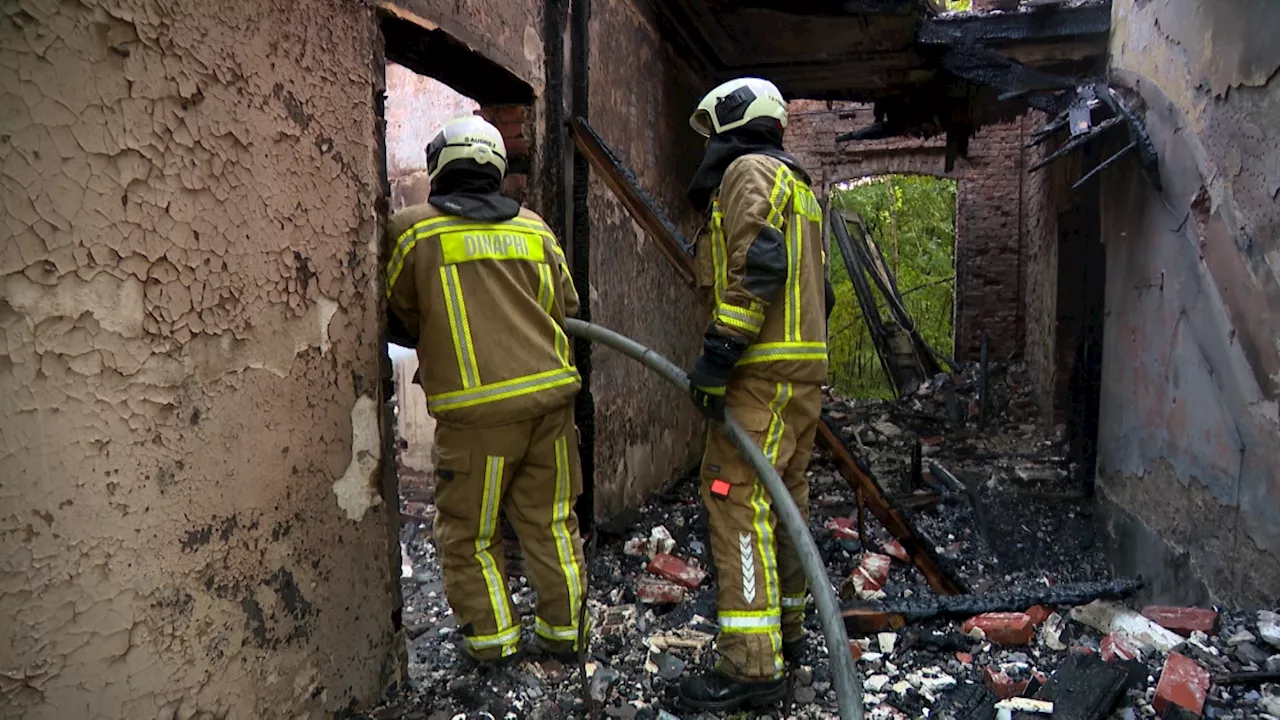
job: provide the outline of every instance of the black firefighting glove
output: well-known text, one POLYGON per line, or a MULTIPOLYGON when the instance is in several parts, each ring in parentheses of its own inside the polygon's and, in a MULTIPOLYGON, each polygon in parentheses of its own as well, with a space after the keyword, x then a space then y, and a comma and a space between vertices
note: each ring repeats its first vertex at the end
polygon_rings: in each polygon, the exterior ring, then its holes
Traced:
POLYGON ((692 371, 689 375, 691 397, 702 414, 708 418, 720 422, 725 421, 725 395, 733 368, 748 346, 746 341, 717 334, 709 330, 704 338, 702 355, 695 361, 692 371))
POLYGON ((830 279, 824 279, 824 286, 825 315, 828 322, 837 302, 837 299, 830 279))

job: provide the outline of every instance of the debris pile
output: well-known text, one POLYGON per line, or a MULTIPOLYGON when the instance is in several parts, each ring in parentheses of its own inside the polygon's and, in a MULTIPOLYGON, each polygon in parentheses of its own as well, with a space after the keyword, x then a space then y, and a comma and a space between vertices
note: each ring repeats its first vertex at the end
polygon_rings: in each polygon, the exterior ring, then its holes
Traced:
MULTIPOLYGON (((937 596, 900 542, 873 517, 860 515, 856 493, 828 457, 818 452, 810 469, 810 528, 844 602, 851 652, 862 676, 867 717, 896 720, 1029 718, 1120 719, 1192 717, 1280 719, 1280 615, 1130 604, 1138 582, 1111 578, 1093 541, 1092 505, 1078 489, 1060 439, 1032 428, 1015 385, 1021 369, 1011 366, 988 377, 987 412, 950 421, 948 405, 973 405, 980 382, 969 374, 917 388, 902 402, 852 402, 830 395, 825 403, 828 420, 968 593, 937 596)), ((509 542, 506 569, 515 605, 528 626, 525 652, 507 667, 477 668, 462 656, 455 622, 446 602, 430 530, 434 508, 429 503, 413 512, 403 541, 412 572, 402 580, 411 685, 404 694, 369 717, 441 720, 459 718, 631 718, 700 720, 708 717, 680 708, 675 691, 679 679, 713 664, 716 626, 714 567, 696 477, 678 481, 643 507, 598 526, 589 563, 590 645, 579 664, 541 654, 532 640, 534 598, 515 544, 509 542)), ((789 696, 777 709, 758 718, 836 718, 836 702, 824 641, 810 603, 807 658, 788 670, 789 696)))

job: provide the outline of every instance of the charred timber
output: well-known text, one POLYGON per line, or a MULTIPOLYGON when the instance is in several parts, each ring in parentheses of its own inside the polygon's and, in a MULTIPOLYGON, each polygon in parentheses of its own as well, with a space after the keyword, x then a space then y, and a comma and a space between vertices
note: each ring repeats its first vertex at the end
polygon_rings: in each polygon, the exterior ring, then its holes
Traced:
POLYGON ((989 612, 1021 612, 1034 605, 1057 606, 1078 606, 1100 599, 1116 599, 1131 595, 1143 587, 1140 580, 1123 579, 1115 581, 1057 585, 1051 587, 976 595, 972 594, 935 597, 931 598, 919 596, 882 602, 859 602, 846 604, 843 609, 846 625, 852 631, 865 632, 888 628, 899 628, 911 623, 938 617, 966 618, 989 612))
MULTIPOLYGON (((1014 12, 995 14, 976 14, 928 19, 922 23, 917 40, 924 45, 952 45, 974 43, 997 44, 1024 41, 1038 41, 1095 38, 1104 43, 1110 32, 1111 2, 1107 1, 1096 5, 1072 8, 1052 7, 1030 12, 1014 12)), ((1105 44, 1098 50, 1099 54, 1105 54, 1105 44)))

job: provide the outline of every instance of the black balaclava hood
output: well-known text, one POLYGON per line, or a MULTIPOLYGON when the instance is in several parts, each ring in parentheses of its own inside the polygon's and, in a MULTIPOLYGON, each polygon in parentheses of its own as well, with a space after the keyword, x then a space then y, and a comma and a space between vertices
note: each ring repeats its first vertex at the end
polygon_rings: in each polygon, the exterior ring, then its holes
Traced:
POLYGON ((691 182, 687 195, 696 210, 705 211, 722 181, 724 173, 733 161, 746 154, 764 154, 781 160, 808 181, 808 176, 793 157, 783 151, 783 131, 778 121, 772 118, 757 118, 742 126, 710 137, 702 161, 691 182))
POLYGON ((502 177, 497 168, 490 164, 481 164, 469 159, 462 159, 449 164, 432 180, 428 202, 442 212, 484 222, 500 222, 512 219, 519 214, 520 206, 518 202, 500 193, 502 177))

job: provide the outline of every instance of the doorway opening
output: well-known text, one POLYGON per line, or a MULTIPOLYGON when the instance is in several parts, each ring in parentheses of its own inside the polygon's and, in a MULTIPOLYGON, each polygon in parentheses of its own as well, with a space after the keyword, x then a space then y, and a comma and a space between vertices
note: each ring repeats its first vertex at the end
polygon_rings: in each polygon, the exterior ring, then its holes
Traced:
MULTIPOLYGON (((955 272, 954 261, 957 181, 932 176, 895 174, 863 177, 835 185, 830 192, 830 207, 851 219, 856 215, 888 268, 912 323, 931 347, 949 357, 954 347, 955 272)), ((872 336, 872 329, 860 308, 852 280, 833 243, 828 256, 831 279, 837 302, 830 319, 828 338, 831 382, 839 391, 851 397, 888 399, 894 397, 894 388, 878 355, 872 336)), ((877 307, 883 317, 888 315, 884 296, 876 293, 877 307)))
MULTIPOLYGON (((381 196, 378 205, 380 235, 390 214, 427 201, 430 187, 426 164, 426 146, 444 123, 457 117, 478 113, 501 131, 509 158, 502 192, 525 203, 533 150, 533 88, 524 80, 445 32, 387 13, 379 18, 382 54, 376 64, 375 105, 378 115, 378 141, 382 157, 381 196)), ((410 640, 410 655, 426 621, 434 624, 432 631, 447 629, 452 619, 447 612, 429 618, 422 613, 423 598, 444 598, 443 585, 432 546, 427 540, 434 517, 434 420, 428 412, 425 394, 417 381, 418 359, 407 330, 388 314, 384 303, 380 345, 384 350, 382 362, 383 418, 383 498, 393 518, 395 541, 393 548, 402 581, 410 583, 401 587, 402 608, 394 619, 396 628, 404 627, 410 640), (416 546, 417 558, 408 550, 416 546)), ((383 242, 379 267, 385 267, 391 249, 383 242)), ((516 562, 507 563, 508 574, 519 570, 516 562)))
POLYGON ((1066 207, 1060 209, 1057 218, 1058 237, 1055 353, 1054 422, 1064 424, 1067 430, 1068 456, 1076 478, 1087 491, 1092 491, 1098 452, 1097 442, 1101 406, 1102 352, 1105 312, 1106 254, 1101 235, 1099 192, 1094 188, 1087 188, 1068 196, 1066 207))

